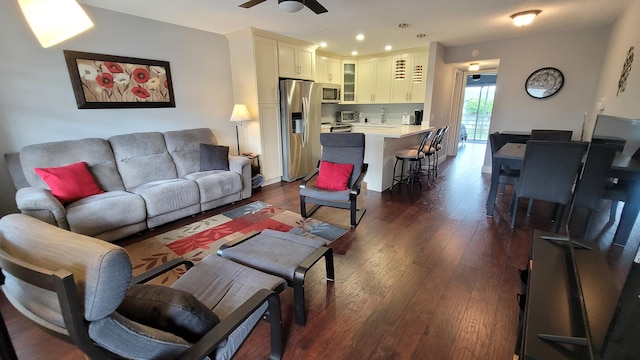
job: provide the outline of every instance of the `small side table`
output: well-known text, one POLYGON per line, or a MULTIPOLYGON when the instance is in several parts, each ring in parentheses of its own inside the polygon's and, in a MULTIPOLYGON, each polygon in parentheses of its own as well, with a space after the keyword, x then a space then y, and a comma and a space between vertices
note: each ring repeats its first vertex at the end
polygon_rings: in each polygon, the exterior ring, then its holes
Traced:
POLYGON ((260 158, 260 154, 252 153, 248 152, 246 153, 242 153, 241 156, 248 158, 252 163, 253 166, 254 159, 255 161, 255 168, 252 166, 252 176, 254 176, 260 173, 261 172, 260 161, 259 156, 260 158))

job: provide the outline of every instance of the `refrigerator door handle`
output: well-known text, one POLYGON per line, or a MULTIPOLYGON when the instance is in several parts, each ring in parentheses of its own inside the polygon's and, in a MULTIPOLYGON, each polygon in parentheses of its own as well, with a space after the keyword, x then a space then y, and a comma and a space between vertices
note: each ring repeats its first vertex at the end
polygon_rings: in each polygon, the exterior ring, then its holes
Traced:
POLYGON ((309 136, 309 117, 310 99, 307 97, 302 97, 302 107, 303 123, 302 144, 306 149, 307 145, 309 136))

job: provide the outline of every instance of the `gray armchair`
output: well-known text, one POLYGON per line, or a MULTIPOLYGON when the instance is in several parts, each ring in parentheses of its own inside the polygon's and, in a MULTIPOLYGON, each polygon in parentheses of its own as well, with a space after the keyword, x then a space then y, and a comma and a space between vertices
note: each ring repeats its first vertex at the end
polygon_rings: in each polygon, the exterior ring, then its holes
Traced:
MULTIPOLYGON (((309 217, 321 206, 328 206, 350 210, 350 223, 352 227, 357 226, 367 209, 357 207, 357 198, 361 190, 361 184, 367 172, 368 164, 364 163, 365 141, 365 135, 361 133, 323 133, 319 135, 322 148, 322 158, 316 170, 301 180, 300 189, 301 216, 305 218, 309 217), (322 176, 328 173, 320 174, 321 171, 326 171, 329 167, 322 168, 324 162, 331 164, 352 164, 353 168, 345 183, 344 189, 338 190, 330 190, 318 186, 318 182, 314 183, 308 182, 313 178, 322 176), (307 211, 307 203, 315 204, 307 211)), ((331 176, 330 181, 335 181, 335 177, 331 176)))
POLYGON ((130 259, 123 248, 107 242, 67 231, 22 214, 12 214, 0 219, 0 264, 5 280, 2 289, 10 303, 25 316, 51 333, 75 345, 91 359, 126 358, 153 359, 230 359, 259 320, 264 316, 269 320, 271 335, 271 359, 280 359, 282 350, 280 305, 278 293, 287 285, 282 279, 245 267, 214 255, 209 256, 195 265, 187 261, 176 259, 148 273, 132 278, 130 259), (182 264, 189 270, 170 287, 142 283, 182 264))

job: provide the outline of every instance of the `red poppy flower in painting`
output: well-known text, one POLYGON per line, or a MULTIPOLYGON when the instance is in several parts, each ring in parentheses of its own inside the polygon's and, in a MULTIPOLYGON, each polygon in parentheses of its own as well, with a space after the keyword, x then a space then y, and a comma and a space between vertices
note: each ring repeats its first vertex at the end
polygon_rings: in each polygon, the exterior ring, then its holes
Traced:
POLYGON ((96 79, 99 85, 103 86, 105 88, 109 89, 113 87, 114 85, 114 79, 112 75, 108 73, 104 73, 102 74, 97 76, 96 79))
POLYGON ((105 61, 104 64, 107 69, 112 73, 116 74, 117 73, 122 73, 123 71, 122 66, 121 68, 120 64, 113 62, 109 62, 105 61))
POLYGON ((145 89, 143 87, 137 86, 135 87, 133 87, 131 91, 132 91, 133 94, 140 98, 145 99, 149 97, 150 97, 150 93, 145 89))
POLYGON ((150 79, 149 72, 145 69, 141 68, 138 68, 133 71, 133 76, 134 80, 138 83, 145 83, 150 79))

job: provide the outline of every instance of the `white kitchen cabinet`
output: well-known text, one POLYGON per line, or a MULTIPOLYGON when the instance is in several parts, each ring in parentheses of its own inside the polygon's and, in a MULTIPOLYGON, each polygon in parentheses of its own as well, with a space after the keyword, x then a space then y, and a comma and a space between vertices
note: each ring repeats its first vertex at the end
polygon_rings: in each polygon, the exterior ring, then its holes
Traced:
POLYGON ((428 58, 426 53, 406 53, 393 56, 392 67, 392 74, 390 103, 423 103, 425 98, 426 81, 426 65, 428 58), (402 59, 406 61, 406 73, 404 79, 396 79, 394 70, 396 62, 402 59))
POLYGON ((315 48, 303 46, 287 43, 282 41, 278 41, 278 55, 279 71, 280 77, 307 80, 315 80, 315 48))
MULTIPOLYGON (((280 181, 282 174, 279 104, 278 51, 277 40, 270 38, 269 33, 247 29, 226 35, 228 40, 230 55, 234 98, 234 102, 246 104, 254 120, 245 122, 238 128, 241 152, 251 152, 261 154, 261 170, 265 179, 264 186, 280 181)), ((235 130, 230 129, 229 133, 235 135, 235 130)))
POLYGON ((258 36, 254 36, 254 44, 256 59, 256 70, 258 101, 260 103, 279 103, 278 56, 278 48, 276 40, 258 36))
POLYGON ((346 104, 352 104, 356 103, 357 97, 356 78, 357 80, 357 65, 355 61, 342 61, 342 84, 341 103, 346 104))
POLYGON ((341 85, 341 63, 339 59, 334 58, 322 55, 317 55, 316 60, 316 82, 334 84, 341 85))
POLYGON ((262 155, 261 170, 264 178, 272 183, 274 179, 280 179, 283 173, 282 166, 282 153, 281 146, 282 142, 280 128, 279 104, 269 104, 264 103, 259 104, 260 124, 260 134, 262 146, 262 155))
POLYGON ((391 90, 392 62, 392 57, 379 57, 375 58, 363 59, 358 61, 358 75, 357 79, 358 97, 357 102, 361 104, 384 103, 389 103, 391 90))

